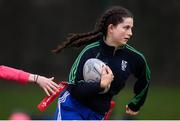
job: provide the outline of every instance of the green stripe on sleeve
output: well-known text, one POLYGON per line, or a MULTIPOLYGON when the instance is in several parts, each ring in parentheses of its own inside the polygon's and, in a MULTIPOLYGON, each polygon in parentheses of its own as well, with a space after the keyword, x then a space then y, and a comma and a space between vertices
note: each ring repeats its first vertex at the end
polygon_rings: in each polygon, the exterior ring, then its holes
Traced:
POLYGON ((146 66, 146 77, 149 82, 150 78, 150 72, 151 74, 149 67, 145 58, 143 55, 144 54, 142 54, 129 45, 127 43, 126 45, 127 49, 128 49, 138 54, 144 59, 146 66))
POLYGON ((126 48, 136 53, 141 56, 144 60, 146 65, 146 79, 148 83, 147 83, 146 87, 142 90, 140 94, 134 97, 131 101, 132 103, 136 105, 144 95, 149 85, 150 77, 150 70, 148 66, 147 62, 144 56, 142 55, 144 54, 142 54, 129 45, 127 44, 126 43, 126 48))
POLYGON ((81 52, 73 64, 69 75, 69 84, 75 84, 74 79, 75 81, 77 69, 81 58, 84 53, 88 50, 94 47, 99 46, 99 41, 95 42, 86 46, 81 52))

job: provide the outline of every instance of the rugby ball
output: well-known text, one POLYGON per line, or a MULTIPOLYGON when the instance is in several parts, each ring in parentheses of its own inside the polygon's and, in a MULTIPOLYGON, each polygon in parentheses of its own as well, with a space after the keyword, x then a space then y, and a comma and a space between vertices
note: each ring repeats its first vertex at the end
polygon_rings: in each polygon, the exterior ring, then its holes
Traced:
MULTIPOLYGON (((102 67, 107 65, 102 61, 96 58, 90 58, 92 59, 88 59, 85 63, 83 67, 83 76, 85 81, 87 82, 94 81, 98 81, 98 83, 101 79, 101 75, 102 67)), ((105 93, 109 90, 110 86, 109 84, 108 87, 103 90, 105 91, 101 92, 99 93, 101 94, 105 93)))

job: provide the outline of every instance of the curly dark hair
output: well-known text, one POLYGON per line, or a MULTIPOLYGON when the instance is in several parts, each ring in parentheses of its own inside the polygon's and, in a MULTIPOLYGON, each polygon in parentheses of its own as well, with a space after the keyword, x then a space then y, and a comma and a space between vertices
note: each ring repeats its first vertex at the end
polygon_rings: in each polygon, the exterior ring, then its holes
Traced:
POLYGON ((118 25, 118 24, 123 22, 123 18, 125 18, 129 17, 133 18, 133 14, 127 9, 123 7, 119 6, 114 6, 112 7, 111 7, 107 10, 105 12, 101 17, 99 21, 97 22, 95 27, 93 31, 88 32, 84 33, 76 33, 70 34, 70 36, 66 38, 66 40, 59 44, 56 49, 52 50, 52 52, 57 53, 64 49, 64 48, 71 47, 79 47, 83 45, 87 45, 88 44, 96 41, 104 37, 106 37, 107 32, 107 28, 109 24, 113 24, 114 26, 118 25))

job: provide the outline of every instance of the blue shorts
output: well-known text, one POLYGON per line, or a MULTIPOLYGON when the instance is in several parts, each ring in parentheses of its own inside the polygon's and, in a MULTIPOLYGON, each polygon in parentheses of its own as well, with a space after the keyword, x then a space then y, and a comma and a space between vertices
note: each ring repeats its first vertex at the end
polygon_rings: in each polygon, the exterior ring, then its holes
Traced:
POLYGON ((55 117, 56 120, 102 120, 104 117, 104 115, 99 114, 95 112, 81 104, 75 99, 71 97, 70 93, 67 91, 66 91, 59 97, 58 102, 58 106, 56 110, 55 117))

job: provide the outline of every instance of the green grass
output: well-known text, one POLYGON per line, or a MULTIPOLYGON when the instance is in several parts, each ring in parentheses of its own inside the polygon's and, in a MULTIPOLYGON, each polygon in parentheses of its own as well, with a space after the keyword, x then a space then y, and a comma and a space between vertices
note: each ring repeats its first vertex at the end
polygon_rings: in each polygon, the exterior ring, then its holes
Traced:
MULTIPOLYGON (((13 111, 20 110, 27 112, 32 116, 52 116, 54 113, 56 108, 56 104, 57 100, 52 104, 51 104, 45 112, 40 112, 36 107, 43 98, 44 98, 45 94, 38 86, 34 86, 33 84, 27 85, 22 85, 14 84, 7 87, 8 86, 4 87, 3 88, 1 84, 0 91, 0 120, 4 120, 8 119, 8 117, 13 111)), ((159 86, 160 87, 150 87, 150 88, 147 99, 138 116, 134 117, 129 117, 129 118, 145 120, 152 120, 154 119, 163 120, 180 119, 180 89, 178 88, 171 88, 159 86)), ((123 119, 123 117, 127 115, 125 115, 125 106, 126 104, 132 97, 133 96, 131 88, 126 87, 126 88, 119 93, 114 99, 116 102, 116 106, 112 114, 111 119, 123 119)))
POLYGON ((56 102, 54 102, 48 107, 46 111, 42 112, 40 112, 37 108, 37 106, 40 102, 46 96, 42 89, 41 90, 38 86, 28 85, 16 85, 16 84, 12 87, 13 86, 9 87, 3 89, 2 87, 0 90, 0 97, 1 95, 0 102, 0 119, 2 120, 6 120, 12 112, 17 111, 22 111, 26 112, 32 116, 39 118, 46 116, 48 116, 48 117, 53 115, 55 111, 56 107, 56 102), (10 89, 7 89, 8 88, 10 89))
MULTIPOLYGON (((162 87, 158 86, 159 87, 150 87, 150 89, 148 95, 148 96, 144 105, 141 109, 139 115, 135 117, 128 117, 133 119, 148 120, 155 120, 153 119, 160 120, 165 120, 180 119, 180 89, 176 87, 176 88, 171 87, 171 88, 166 87, 162 87)), ((133 97, 132 90, 125 88, 119 95, 114 98, 114 101, 115 99, 117 105, 116 106, 113 112, 111 120, 112 119, 122 119, 123 116, 127 117, 126 116, 128 115, 125 115, 125 106, 128 101, 133 97)))

